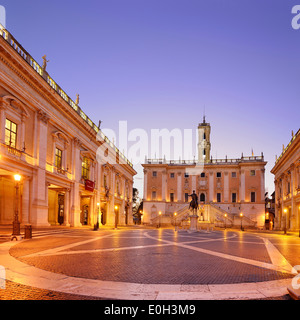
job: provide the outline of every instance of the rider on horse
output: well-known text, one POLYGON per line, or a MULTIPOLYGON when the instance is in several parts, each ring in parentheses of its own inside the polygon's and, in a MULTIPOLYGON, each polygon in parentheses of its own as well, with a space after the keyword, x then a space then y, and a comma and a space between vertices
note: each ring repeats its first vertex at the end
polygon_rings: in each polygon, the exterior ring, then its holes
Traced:
POLYGON ((189 208, 193 208, 194 210, 196 209, 197 211, 198 207, 198 197, 196 193, 195 192, 194 190, 193 193, 190 195, 188 196, 192 197, 192 202, 191 200, 189 208))

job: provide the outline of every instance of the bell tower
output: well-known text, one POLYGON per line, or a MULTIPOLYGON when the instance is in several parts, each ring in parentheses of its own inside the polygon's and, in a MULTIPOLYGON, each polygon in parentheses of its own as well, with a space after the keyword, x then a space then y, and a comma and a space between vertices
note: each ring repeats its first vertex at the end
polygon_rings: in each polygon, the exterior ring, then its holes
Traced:
POLYGON ((203 122, 198 124, 198 162, 202 162, 206 163, 210 161, 210 153, 211 149, 210 136, 211 128, 210 123, 207 123, 204 114, 203 118, 203 122))

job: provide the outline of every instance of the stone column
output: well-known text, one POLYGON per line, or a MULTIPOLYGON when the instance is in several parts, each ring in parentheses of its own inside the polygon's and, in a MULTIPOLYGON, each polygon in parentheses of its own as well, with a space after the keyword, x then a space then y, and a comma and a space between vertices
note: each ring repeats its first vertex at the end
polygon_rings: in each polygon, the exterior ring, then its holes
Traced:
POLYGON ((240 192, 239 190, 240 201, 243 202, 245 201, 245 170, 241 170, 240 179, 241 179, 240 182, 240 192))
POLYGON ((29 189, 30 182, 28 178, 25 178, 23 181, 22 201, 22 211, 21 215, 22 215, 21 221, 24 225, 29 223, 29 219, 30 201, 30 187, 29 189))
POLYGON ((71 207, 69 220, 72 227, 77 227, 81 226, 80 217, 80 201, 81 199, 79 189, 79 184, 81 177, 81 171, 80 150, 81 142, 78 138, 74 138, 73 140, 72 153, 72 169, 71 171, 73 175, 73 178, 74 182, 70 193, 72 206, 71 207))
POLYGON ((182 176, 181 172, 178 172, 177 177, 177 201, 181 201, 182 199, 182 176))
POLYGON ((167 198, 166 195, 167 188, 166 187, 166 170, 163 170, 162 173, 162 201, 165 202, 167 198))
POLYGON ((211 172, 209 174, 209 202, 213 202, 214 190, 214 174, 215 173, 211 172))
POLYGON ((47 144, 47 136, 49 116, 43 111, 39 110, 37 114, 37 155, 38 167, 36 173, 33 177, 33 187, 34 191, 33 193, 34 201, 33 199, 31 222, 34 226, 50 226, 48 219, 48 189, 46 179, 46 170, 47 144))
POLYGON ((144 187, 143 194, 144 192, 143 199, 145 202, 147 199, 147 182, 148 170, 146 169, 143 170, 144 174, 144 187))
POLYGON ((229 176, 228 172, 224 172, 224 202, 229 202, 229 176))
POLYGON ((265 200, 265 169, 263 169, 265 168, 261 169, 261 200, 264 204, 265 200))
POLYGON ((65 196, 65 201, 64 205, 65 207, 64 214, 64 223, 63 225, 67 227, 70 227, 70 189, 66 189, 65 196))

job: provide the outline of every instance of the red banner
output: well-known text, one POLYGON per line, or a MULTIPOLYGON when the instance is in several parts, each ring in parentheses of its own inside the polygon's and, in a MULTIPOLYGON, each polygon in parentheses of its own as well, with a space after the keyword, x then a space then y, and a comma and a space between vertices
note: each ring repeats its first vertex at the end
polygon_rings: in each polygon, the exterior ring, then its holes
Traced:
POLYGON ((85 190, 93 192, 95 187, 95 182, 94 182, 90 180, 85 180, 85 190))

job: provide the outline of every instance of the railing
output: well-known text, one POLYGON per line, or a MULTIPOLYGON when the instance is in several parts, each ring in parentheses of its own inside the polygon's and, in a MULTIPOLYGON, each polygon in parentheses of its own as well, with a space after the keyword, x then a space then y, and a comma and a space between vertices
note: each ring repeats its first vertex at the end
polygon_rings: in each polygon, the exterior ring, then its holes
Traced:
POLYGON ((146 159, 145 162, 147 164, 157 164, 178 165, 188 165, 209 164, 230 164, 232 163, 237 164, 243 162, 251 162, 264 161, 264 156, 262 155, 260 156, 250 156, 246 157, 242 156, 241 158, 233 159, 227 159, 229 158, 221 159, 211 159, 204 163, 202 162, 198 162, 194 160, 175 160, 157 159, 146 159))
POLYGON ((278 163, 279 161, 287 151, 291 145, 298 135, 300 135, 300 128, 294 136, 293 134, 293 136, 289 143, 284 149, 281 154, 276 160, 275 163, 278 163))
POLYGON ((2 37, 32 68, 36 73, 40 75, 55 92, 62 97, 62 98, 91 128, 96 134, 99 132, 105 137, 104 141, 108 143, 113 149, 117 153, 118 157, 121 157, 125 162, 127 164, 131 167, 133 167, 133 165, 119 150, 102 132, 93 122, 71 98, 64 92, 61 88, 49 75, 31 56, 16 40, 0 23, 0 37, 2 37))

